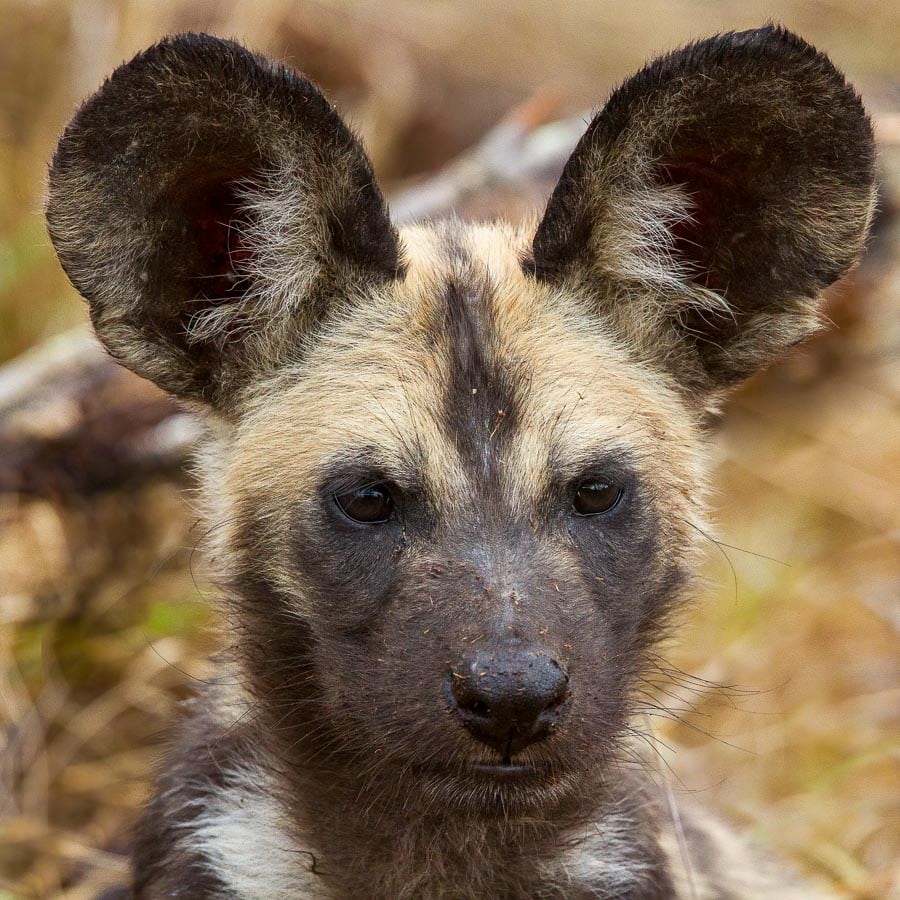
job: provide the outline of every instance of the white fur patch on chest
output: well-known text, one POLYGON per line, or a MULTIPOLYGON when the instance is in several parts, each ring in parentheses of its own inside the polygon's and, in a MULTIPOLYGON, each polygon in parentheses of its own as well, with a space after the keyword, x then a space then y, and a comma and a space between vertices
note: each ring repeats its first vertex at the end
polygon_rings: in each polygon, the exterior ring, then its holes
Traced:
POLYGON ((651 867, 647 859, 643 858, 634 841, 634 823, 629 816, 610 815, 600 822, 590 827, 584 838, 569 850, 558 863, 568 882, 574 886, 589 886, 593 895, 609 899, 625 896, 640 886, 651 873, 651 867))
POLYGON ((194 801, 202 806, 202 813, 191 821, 183 841, 186 848, 196 852, 208 861, 209 868, 227 887, 231 896, 243 900, 269 900, 276 897, 316 898, 328 896, 320 880, 312 871, 315 859, 312 850, 305 850, 298 843, 286 812, 276 798, 271 778, 258 768, 243 766, 225 773, 226 787, 194 801))

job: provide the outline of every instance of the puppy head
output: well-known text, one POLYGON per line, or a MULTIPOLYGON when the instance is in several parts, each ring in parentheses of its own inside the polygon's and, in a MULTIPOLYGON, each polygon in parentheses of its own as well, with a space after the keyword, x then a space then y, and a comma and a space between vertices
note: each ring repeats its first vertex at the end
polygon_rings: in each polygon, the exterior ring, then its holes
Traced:
POLYGON ((122 363, 210 413, 217 425, 206 471, 220 561, 234 611, 235 639, 273 740, 302 764, 339 753, 367 784, 487 810, 540 806, 571 795, 615 754, 628 728, 629 697, 691 575, 695 547, 704 526, 704 468, 697 422, 724 391, 816 328, 818 295, 857 259, 871 214, 874 145, 860 101, 826 57, 785 31, 767 28, 710 39, 655 61, 615 91, 574 152, 537 228, 446 224, 395 231, 361 145, 313 85, 229 42, 193 34, 164 41, 121 68, 78 112, 62 138, 51 169, 47 218, 62 265, 88 302, 97 334, 122 363))

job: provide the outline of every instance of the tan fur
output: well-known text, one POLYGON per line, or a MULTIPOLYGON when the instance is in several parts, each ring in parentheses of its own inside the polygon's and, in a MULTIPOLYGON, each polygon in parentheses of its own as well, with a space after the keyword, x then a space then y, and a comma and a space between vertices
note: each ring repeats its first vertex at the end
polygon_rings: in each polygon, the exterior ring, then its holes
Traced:
MULTIPOLYGON (((413 442, 424 450, 427 463, 423 473, 433 497, 465 499, 470 494, 462 464, 434 417, 447 375, 447 347, 433 346, 427 324, 430 301, 439 302, 439 285, 453 275, 453 264, 439 252, 435 233, 423 227, 401 233, 409 272, 405 280, 381 291, 313 347, 301 368, 281 372, 269 383, 258 383, 241 410, 240 423, 229 436, 225 468, 212 466, 208 492, 218 506, 215 517, 221 524, 212 537, 223 549, 216 557, 226 562, 241 508, 264 508, 271 551, 261 563, 267 574, 303 608, 303 588, 294 571, 281 568, 285 548, 278 538, 289 533, 291 517, 313 500, 310 491, 326 460, 349 449, 377 445, 387 466, 401 471, 413 442)), ((663 373, 634 361, 613 333, 601 333, 576 298, 527 279, 516 262, 530 235, 525 227, 485 226, 455 226, 474 262, 491 280, 498 351, 506 365, 523 365, 522 380, 528 386, 519 429, 503 463, 505 489, 513 506, 526 514, 545 482, 549 443, 560 441, 575 476, 586 448, 606 446, 633 450, 669 505, 673 543, 695 544, 707 526, 704 510, 705 466, 697 423, 663 373)), ((504 426, 498 409, 498 429, 504 426)))

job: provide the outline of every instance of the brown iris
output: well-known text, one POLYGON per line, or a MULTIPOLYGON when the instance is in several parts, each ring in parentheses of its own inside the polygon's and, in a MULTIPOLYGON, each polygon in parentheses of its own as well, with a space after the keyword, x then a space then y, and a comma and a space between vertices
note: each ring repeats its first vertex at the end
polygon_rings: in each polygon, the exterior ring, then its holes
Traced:
POLYGON ((618 503, 622 493, 621 489, 616 485, 600 480, 593 480, 582 483, 576 491, 573 501, 573 506, 576 513, 582 516, 592 516, 611 511, 618 503))
POLYGON ((386 484, 372 484, 358 487, 346 492, 334 493, 334 500, 343 513, 353 521, 366 524, 380 524, 389 520, 394 510, 394 501, 391 493, 386 484))

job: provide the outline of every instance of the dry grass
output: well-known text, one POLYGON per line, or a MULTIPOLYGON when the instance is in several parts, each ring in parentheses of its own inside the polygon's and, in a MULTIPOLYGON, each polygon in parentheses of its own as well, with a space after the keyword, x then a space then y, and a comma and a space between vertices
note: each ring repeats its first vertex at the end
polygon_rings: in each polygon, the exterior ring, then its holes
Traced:
MULTIPOLYGON (((748 384, 734 399, 718 436, 719 544, 710 543, 709 583, 670 657, 693 678, 675 678, 686 721, 656 720, 661 753, 683 784, 850 897, 885 897, 900 891, 898 809, 898 473, 900 469, 900 340, 898 223, 888 200, 879 238, 864 268, 831 299, 838 328, 780 367, 748 384), (712 690, 706 681, 734 685, 731 691, 712 690)), ((367 138, 380 173, 394 186, 451 158, 518 102, 541 89, 555 91, 561 113, 587 107, 649 54, 711 31, 778 18, 828 49, 865 92, 871 108, 888 112, 897 105, 896 50, 900 6, 873 0, 771 3, 676 0, 629 4, 506 2, 286 2, 0 0, 0 361, 85 318, 54 260, 39 214, 44 167, 71 108, 118 62, 168 31, 197 27, 240 37, 305 69, 328 87, 367 138)), ((186 484, 160 480, 132 493, 59 501, 7 494, 0 503, 0 897, 88 896, 121 878, 128 821, 143 797, 164 729, 211 646, 210 614, 190 572, 191 551, 203 538, 182 498, 186 484)), ((883 169, 893 197, 900 196, 900 141, 891 139, 897 113, 884 122, 883 169)))

